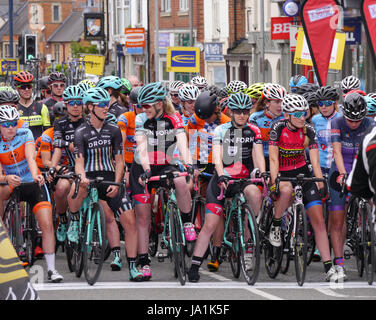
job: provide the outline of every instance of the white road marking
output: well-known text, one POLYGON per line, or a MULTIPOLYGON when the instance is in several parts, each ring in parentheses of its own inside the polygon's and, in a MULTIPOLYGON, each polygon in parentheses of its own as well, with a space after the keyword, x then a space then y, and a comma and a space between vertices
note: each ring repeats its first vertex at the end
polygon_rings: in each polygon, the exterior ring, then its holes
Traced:
POLYGON ((233 281, 230 279, 220 275, 213 272, 208 271, 200 269, 200 273, 211 277, 212 278, 213 278, 222 282, 224 282, 233 281))
POLYGON ((268 293, 258 289, 254 288, 250 286, 246 288, 244 288, 244 289, 256 295, 258 295, 263 297, 269 300, 284 300, 284 299, 274 295, 268 293))

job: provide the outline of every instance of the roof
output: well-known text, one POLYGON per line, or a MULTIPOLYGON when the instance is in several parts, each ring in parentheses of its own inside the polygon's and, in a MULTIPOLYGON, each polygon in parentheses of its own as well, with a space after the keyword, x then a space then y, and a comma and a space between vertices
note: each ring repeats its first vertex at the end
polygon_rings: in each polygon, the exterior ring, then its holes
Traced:
POLYGON ((84 30, 84 24, 83 13, 80 11, 73 11, 65 20, 51 35, 46 42, 64 42, 79 41, 84 30))
MULTIPOLYGON (((25 1, 22 6, 20 6, 17 11, 16 9, 14 12, 13 25, 13 34, 16 35, 31 33, 31 30, 29 29, 28 14, 28 1, 25 1)), ((0 30, 0 40, 1 42, 4 35, 9 35, 9 25, 8 21, 7 21, 0 30)))

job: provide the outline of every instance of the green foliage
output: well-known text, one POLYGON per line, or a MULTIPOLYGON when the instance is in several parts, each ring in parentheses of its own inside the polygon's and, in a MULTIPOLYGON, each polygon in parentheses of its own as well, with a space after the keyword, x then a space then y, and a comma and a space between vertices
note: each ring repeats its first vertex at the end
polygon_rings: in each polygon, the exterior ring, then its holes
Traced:
POLYGON ((71 48, 72 57, 74 58, 78 58, 81 56, 79 55, 85 53, 92 54, 98 54, 99 52, 96 45, 87 46, 83 46, 81 43, 74 41, 72 41, 70 46, 71 48))

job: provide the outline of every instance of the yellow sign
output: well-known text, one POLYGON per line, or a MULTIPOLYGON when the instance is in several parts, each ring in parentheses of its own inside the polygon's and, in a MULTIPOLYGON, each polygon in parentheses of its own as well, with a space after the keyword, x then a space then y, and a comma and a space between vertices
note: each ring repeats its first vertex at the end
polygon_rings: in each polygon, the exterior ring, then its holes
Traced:
POLYGON ((5 74, 12 75, 13 75, 19 72, 19 59, 14 59, 8 58, 6 59, 0 59, 0 74, 3 75, 7 75, 5 74))
MULTIPOLYGON (((329 69, 340 70, 342 69, 343 59, 346 40, 346 33, 339 33, 337 32, 334 40, 333 45, 330 62, 329 69)), ((296 48, 294 60, 294 64, 313 66, 313 64, 310 53, 307 41, 306 40, 303 28, 299 28, 296 48)))
POLYGON ((179 72, 196 73, 200 73, 200 49, 196 47, 167 47, 167 61, 166 72, 179 72))
POLYGON ((85 64, 85 73, 90 74, 101 76, 103 75, 105 62, 105 57, 100 55, 88 54, 83 55, 83 60, 85 64))

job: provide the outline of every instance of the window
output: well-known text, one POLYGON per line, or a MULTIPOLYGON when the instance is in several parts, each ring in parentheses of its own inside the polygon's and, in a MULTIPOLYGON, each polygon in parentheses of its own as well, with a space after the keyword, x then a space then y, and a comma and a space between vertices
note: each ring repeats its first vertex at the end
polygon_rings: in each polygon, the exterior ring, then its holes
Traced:
POLYGON ((189 2, 193 0, 179 0, 179 11, 188 11, 189 9, 189 2))
POLYGON ((116 28, 117 34, 124 34, 124 29, 130 25, 130 5, 129 0, 116 0, 116 28))
POLYGON ((9 43, 5 43, 4 46, 4 58, 9 58, 10 56, 10 45, 9 43))
POLYGON ((53 20, 51 21, 56 22, 60 22, 61 20, 60 13, 61 9, 60 11, 60 5, 57 4, 52 6, 52 16, 53 20))
POLYGON ((215 39, 219 39, 220 35, 220 13, 219 0, 213 0, 212 5, 212 17, 213 25, 213 38, 215 39))
POLYGON ((56 63, 60 63, 60 45, 58 44, 54 44, 54 59, 56 63))
POLYGON ((143 8, 142 4, 142 0, 137 0, 136 7, 137 15, 136 20, 136 24, 138 25, 142 25, 142 12, 143 8))
POLYGON ((161 12, 171 12, 171 0, 161 0, 161 12))

